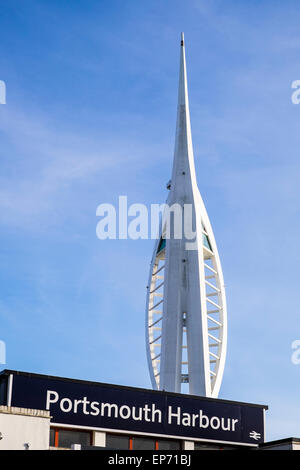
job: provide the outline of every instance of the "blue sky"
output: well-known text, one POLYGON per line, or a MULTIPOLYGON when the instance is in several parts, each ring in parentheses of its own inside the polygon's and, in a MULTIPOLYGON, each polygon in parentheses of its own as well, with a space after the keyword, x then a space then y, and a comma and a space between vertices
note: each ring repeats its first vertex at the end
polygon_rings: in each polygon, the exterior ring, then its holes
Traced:
POLYGON ((7 368, 150 388, 146 359, 144 335, 145 297, 153 240, 99 240, 96 236, 96 208, 101 203, 117 203, 119 195, 128 195, 128 203, 163 203, 167 197, 165 184, 170 178, 174 145, 178 76, 180 32, 185 32, 192 131, 198 183, 212 223, 222 262, 228 301, 228 354, 220 398, 267 404, 267 440, 300 435, 299 381, 300 367, 291 362, 291 342, 300 338, 300 319, 298 302, 300 249, 299 190, 300 106, 291 103, 291 82, 300 78, 300 6, 298 1, 260 0, 248 2, 240 0, 90 1, 0 1, 0 80, 6 81, 7 105, 0 105, 0 339, 7 343, 7 368))

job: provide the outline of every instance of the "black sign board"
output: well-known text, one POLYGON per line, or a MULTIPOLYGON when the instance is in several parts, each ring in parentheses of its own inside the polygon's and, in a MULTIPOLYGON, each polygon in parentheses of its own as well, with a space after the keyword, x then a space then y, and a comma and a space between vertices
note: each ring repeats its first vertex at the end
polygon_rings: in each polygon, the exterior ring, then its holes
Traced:
POLYGON ((52 423, 114 430, 146 433, 200 439, 208 441, 239 443, 256 445, 264 441, 264 412, 267 406, 249 404, 224 400, 199 397, 188 395, 98 383, 5 370, 0 375, 0 382, 7 379, 8 375, 13 374, 11 398, 11 406, 46 410, 50 410, 52 423))

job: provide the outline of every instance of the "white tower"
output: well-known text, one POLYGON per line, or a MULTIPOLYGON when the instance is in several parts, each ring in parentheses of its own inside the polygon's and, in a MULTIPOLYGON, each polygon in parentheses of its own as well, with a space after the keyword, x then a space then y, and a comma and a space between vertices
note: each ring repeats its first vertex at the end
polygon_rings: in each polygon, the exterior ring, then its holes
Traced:
POLYGON ((184 37, 182 33, 181 40, 181 48, 177 121, 172 178, 168 188, 170 190, 167 205, 174 208, 179 206, 182 210, 182 223, 192 218, 196 235, 192 244, 190 235, 183 232, 180 238, 174 230, 167 231, 166 222, 162 224, 161 234, 155 245, 147 290, 146 315, 146 339, 148 363, 153 389, 181 392, 183 383, 188 383, 189 394, 211 397, 217 397, 220 389, 225 363, 227 336, 227 322, 225 289, 219 256, 212 228, 196 181, 190 121, 186 69, 184 37))

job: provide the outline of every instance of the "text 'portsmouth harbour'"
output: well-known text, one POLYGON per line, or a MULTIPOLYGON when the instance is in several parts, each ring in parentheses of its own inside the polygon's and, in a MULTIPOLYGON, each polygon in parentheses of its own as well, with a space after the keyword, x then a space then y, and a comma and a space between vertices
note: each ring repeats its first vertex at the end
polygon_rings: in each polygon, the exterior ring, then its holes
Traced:
POLYGON ((59 406, 61 412, 66 413, 72 413, 103 417, 114 419, 141 421, 145 423, 162 423, 170 425, 175 425, 187 427, 228 431, 234 432, 240 420, 235 418, 219 416, 208 416, 201 408, 194 413, 186 412, 179 406, 173 406, 169 405, 164 411, 158 408, 155 403, 147 404, 143 406, 130 406, 125 404, 121 404, 94 401, 90 401, 86 396, 79 399, 71 399, 67 397, 60 397, 57 391, 47 390, 46 409, 49 411, 54 404, 59 406))

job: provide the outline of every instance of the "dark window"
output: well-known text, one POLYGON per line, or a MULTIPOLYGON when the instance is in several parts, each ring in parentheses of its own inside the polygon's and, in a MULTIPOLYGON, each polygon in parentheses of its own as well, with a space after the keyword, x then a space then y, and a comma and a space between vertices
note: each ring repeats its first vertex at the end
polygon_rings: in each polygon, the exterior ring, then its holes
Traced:
POLYGON ((158 450, 177 450, 181 449, 181 445, 180 441, 173 440, 169 439, 159 439, 158 442, 158 450))
POLYGON ((55 446, 55 429, 51 428, 50 431, 50 446, 53 447, 55 446))
POLYGON ((83 431, 74 429, 66 429, 50 428, 50 446, 52 447, 67 448, 71 448, 71 444, 80 444, 84 446, 90 446, 92 442, 92 436, 91 432, 87 431, 83 431))
POLYGON ((91 445, 91 436, 89 432, 73 430, 59 430, 58 441, 58 447, 67 448, 71 448, 71 444, 91 445))
POLYGON ((155 447, 155 442, 156 442, 154 438, 140 437, 138 437, 134 436, 133 439, 132 446, 133 450, 155 450, 156 446, 155 447))
POLYGON ((157 253, 158 253, 164 249, 166 245, 166 239, 162 238, 161 238, 158 246, 157 253))
POLYGON ((205 443, 195 442, 194 445, 194 450, 205 450, 203 451, 210 450, 234 450, 235 448, 235 447, 228 445, 222 445, 222 446, 210 444, 211 443, 205 443))
POLYGON ((124 449, 135 450, 177 450, 181 449, 181 441, 177 440, 169 439, 158 439, 154 437, 141 436, 133 435, 126 435, 110 434, 106 433, 106 448, 118 450, 124 449))
POLYGON ((117 450, 127 449, 127 451, 130 447, 129 443, 130 441, 129 436, 124 435, 110 434, 106 434, 106 448, 113 449, 119 449, 117 450))
POLYGON ((211 252, 212 250, 212 249, 208 236, 205 234, 203 234, 203 243, 211 252))
POLYGON ((207 444, 197 443, 195 441, 194 446, 194 450, 219 450, 219 447, 215 445, 211 445, 207 444))

